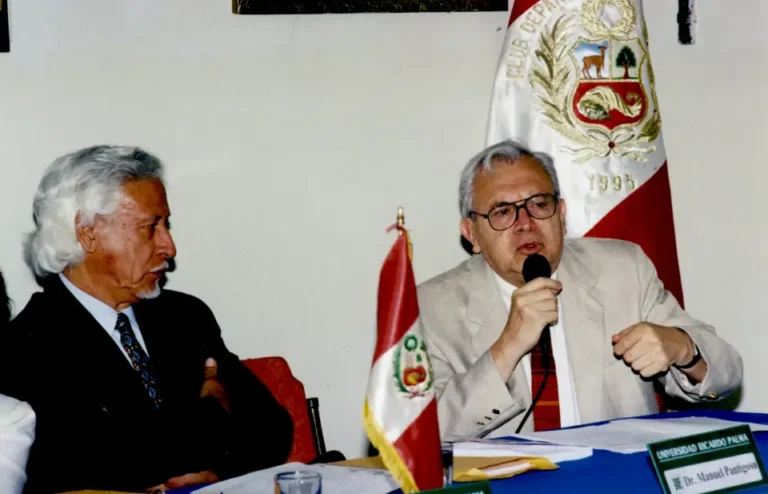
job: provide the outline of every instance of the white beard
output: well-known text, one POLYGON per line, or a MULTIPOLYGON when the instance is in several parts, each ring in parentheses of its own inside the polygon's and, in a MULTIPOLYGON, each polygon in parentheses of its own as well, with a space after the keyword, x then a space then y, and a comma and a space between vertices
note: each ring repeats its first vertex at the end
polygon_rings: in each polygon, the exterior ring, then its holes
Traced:
POLYGON ((140 299, 145 300, 153 299, 158 297, 161 293, 162 289, 158 280, 155 284, 154 287, 147 291, 143 292, 137 294, 140 299))

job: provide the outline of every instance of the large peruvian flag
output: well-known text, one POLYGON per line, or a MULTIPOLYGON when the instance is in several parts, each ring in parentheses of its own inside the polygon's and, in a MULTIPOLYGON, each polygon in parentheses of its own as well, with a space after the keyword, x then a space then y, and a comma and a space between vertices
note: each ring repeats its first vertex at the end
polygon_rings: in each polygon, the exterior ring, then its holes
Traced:
POLYGON ((364 423, 369 440, 377 448, 384 463, 405 493, 443 487, 440 438, 432 369, 420 323, 416 287, 409 252, 408 238, 404 229, 399 226, 399 236, 389 253, 381 270, 378 295, 377 340, 368 386, 364 411, 364 423))
POLYGON ((489 145, 511 137, 525 142, 534 150, 550 153, 554 158, 560 180, 562 194, 568 204, 567 228, 569 236, 609 237, 638 243, 654 263, 661 279, 682 305, 683 299, 677 256, 668 171, 641 0, 513 0, 513 5, 495 82, 487 138, 489 145))

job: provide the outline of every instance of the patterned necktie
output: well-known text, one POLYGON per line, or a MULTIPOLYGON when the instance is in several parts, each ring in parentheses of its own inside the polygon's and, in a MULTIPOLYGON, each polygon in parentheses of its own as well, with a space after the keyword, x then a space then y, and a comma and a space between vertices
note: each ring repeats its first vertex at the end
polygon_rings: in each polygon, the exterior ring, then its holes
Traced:
POLYGON ((549 331, 545 331, 542 335, 544 345, 538 344, 531 352, 532 394, 537 393, 544 378, 545 372, 544 363, 548 364, 549 372, 543 392, 533 411, 534 425, 534 431, 550 430, 560 428, 560 412, 556 370, 549 331), (547 356, 543 355, 543 351, 547 351, 547 356))
POLYGON ((146 390, 156 409, 158 409, 163 401, 159 391, 155 373, 148 356, 137 340, 133 331, 128 317, 123 313, 119 313, 115 329, 120 333, 120 340, 123 347, 129 356, 132 366, 138 373, 146 390))

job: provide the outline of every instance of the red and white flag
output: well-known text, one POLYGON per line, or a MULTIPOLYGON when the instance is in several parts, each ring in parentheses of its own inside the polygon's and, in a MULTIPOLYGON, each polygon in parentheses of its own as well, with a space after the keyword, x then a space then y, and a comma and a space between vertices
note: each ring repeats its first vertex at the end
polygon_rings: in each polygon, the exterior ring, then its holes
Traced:
POLYGON ((420 321, 416 288, 409 252, 408 235, 402 227, 398 227, 399 235, 388 255, 381 270, 379 283, 377 319, 377 341, 367 391, 364 409, 364 424, 369 440, 378 450, 385 465, 405 493, 441 488, 443 484, 440 437, 432 369, 420 321))
POLYGON ((639 244, 654 263, 661 279, 682 305, 683 299, 677 255, 667 163, 641 0, 514 0, 513 6, 495 81, 487 137, 489 146, 507 138, 519 139, 536 151, 546 152, 553 156, 558 172, 562 194, 568 204, 567 228, 569 236, 618 238, 639 244))

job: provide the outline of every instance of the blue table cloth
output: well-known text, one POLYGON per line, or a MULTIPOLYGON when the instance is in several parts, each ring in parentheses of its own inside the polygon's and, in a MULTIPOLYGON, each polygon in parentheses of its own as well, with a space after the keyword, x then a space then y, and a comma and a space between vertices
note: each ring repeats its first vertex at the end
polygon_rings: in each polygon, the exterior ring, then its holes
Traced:
MULTIPOLYGON (((559 469, 551 471, 531 471, 513 478, 491 481, 492 494, 562 493, 575 494, 599 494, 603 493, 640 494, 648 494, 663 493, 647 453, 624 454, 614 453, 602 450, 594 450, 593 456, 582 460, 564 462, 559 465, 559 469)), ((667 413, 642 417, 646 418, 666 418, 696 416, 711 417, 735 421, 760 423, 768 425, 768 414, 735 412, 710 410, 704 411, 667 413)), ((768 431, 753 433, 762 458, 768 458, 768 431)), ((768 488, 762 487, 739 491, 746 493, 768 492, 768 488)), ((172 491, 175 494, 189 493, 201 487, 172 491)), ((399 489, 389 494, 402 494, 399 489)))
MULTIPOLYGON (((610 493, 635 494, 651 494, 663 492, 654 472, 649 456, 646 452, 631 454, 622 454, 599 450, 594 450, 594 455, 586 459, 561 463, 558 470, 550 471, 533 471, 508 479, 491 481, 492 492, 496 494, 547 493, 591 494, 610 493)), ((695 411, 658 414, 646 418, 667 418, 693 416, 704 416, 736 421, 768 424, 768 414, 746 413, 719 411, 695 411)), ((762 458, 768 457, 768 432, 756 432, 754 436, 762 458)), ((745 493, 768 492, 768 487, 741 490, 745 493)))

